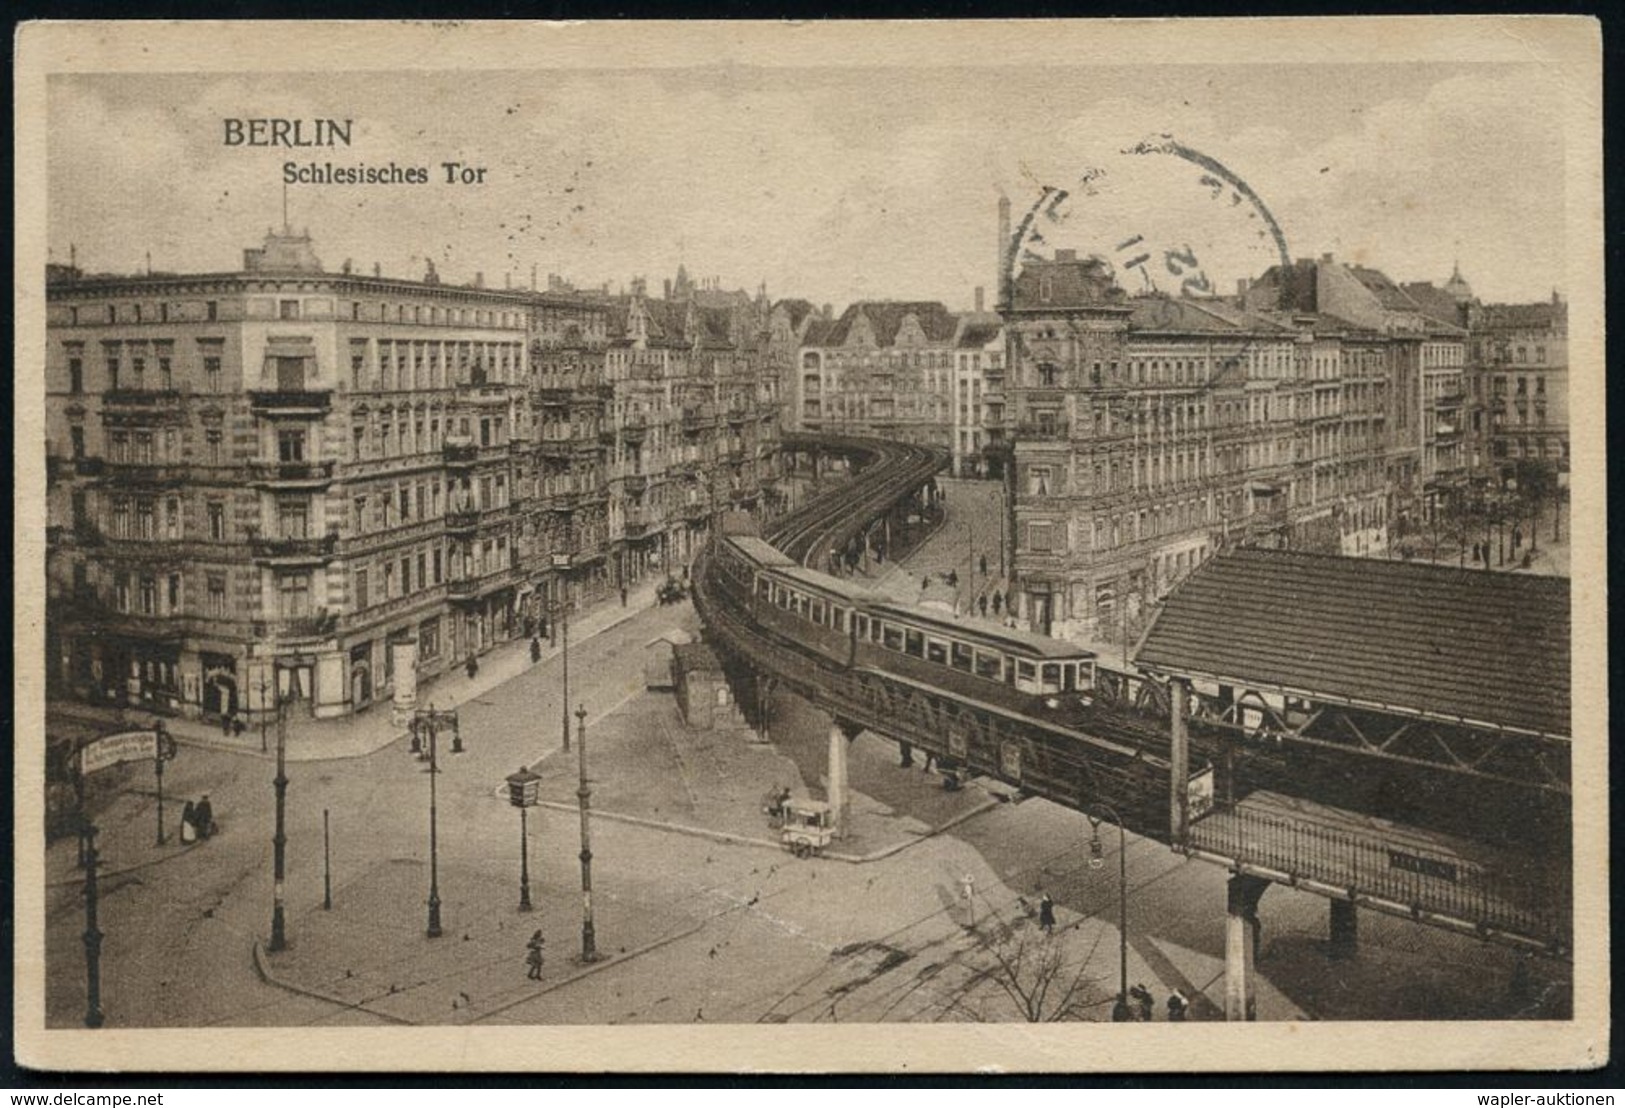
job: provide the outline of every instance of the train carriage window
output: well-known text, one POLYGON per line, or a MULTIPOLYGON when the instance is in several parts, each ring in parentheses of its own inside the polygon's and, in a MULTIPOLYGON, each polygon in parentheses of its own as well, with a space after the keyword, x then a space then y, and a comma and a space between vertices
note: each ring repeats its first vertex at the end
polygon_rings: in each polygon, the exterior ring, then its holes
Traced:
POLYGON ((1061 667, 1054 663, 1043 664, 1041 688, 1043 692, 1052 693, 1061 691, 1060 674, 1061 667))
POLYGON ((881 642, 882 626, 881 621, 877 618, 870 621, 870 639, 874 642, 881 642))
POLYGON ((1024 661, 1016 661, 1014 683, 1025 691, 1036 691, 1036 668, 1032 663, 1024 661))
POLYGON ((905 642, 904 649, 905 653, 917 657, 924 657, 924 635, 921 631, 905 629, 905 642))
POLYGON ((1001 655, 977 651, 975 655, 975 672, 977 676, 994 681, 1000 680, 1003 668, 1001 655))
POLYGON ((791 605, 791 597, 789 591, 782 586, 776 586, 776 605, 782 609, 788 609, 791 605))
MULTIPOLYGON (((883 643, 886 648, 898 652, 902 652, 904 648, 904 637, 901 629, 893 625, 888 624, 883 626, 883 643)), ((875 626, 881 626, 878 622, 875 626)))
POLYGON ((857 634, 859 638, 867 638, 869 631, 869 621, 868 617, 862 614, 855 614, 857 634))
POLYGON ((765 579, 758 580, 758 594, 763 598, 770 598, 772 589, 771 583, 765 579))
POLYGON ((927 639, 927 660, 934 663, 946 665, 948 661, 948 647, 946 643, 935 639, 927 639))
POLYGON ((1077 666, 1073 663, 1064 663, 1062 667, 1062 690, 1066 692, 1074 692, 1077 687, 1076 676, 1077 666))
POLYGON ((1093 691, 1096 686, 1096 670, 1095 663, 1091 661, 1079 663, 1079 675, 1080 687, 1086 691, 1093 691))
POLYGON ((834 620, 834 629, 838 632, 845 633, 847 630, 847 609, 837 607, 832 609, 834 620))
POLYGON ((823 601, 819 600, 812 600, 810 605, 811 611, 811 620, 817 624, 824 625, 825 621, 825 606, 823 601))
POLYGON ((964 644, 956 642, 952 644, 952 666, 957 669, 968 672, 972 671, 973 657, 971 648, 964 644))

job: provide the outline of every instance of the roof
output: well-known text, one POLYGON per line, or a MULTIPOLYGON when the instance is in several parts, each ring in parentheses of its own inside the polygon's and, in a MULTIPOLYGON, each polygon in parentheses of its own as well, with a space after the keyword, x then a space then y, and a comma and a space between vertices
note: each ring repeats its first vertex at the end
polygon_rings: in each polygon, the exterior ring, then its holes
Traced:
POLYGON ((1257 314, 1249 313, 1231 304, 1211 299, 1200 300, 1157 293, 1136 296, 1131 299, 1130 328, 1137 331, 1180 331, 1219 332, 1233 334, 1240 332, 1279 332, 1285 329, 1281 323, 1257 314))
POLYGON ((759 537, 752 535, 733 535, 728 540, 744 554, 763 566, 791 566, 797 564, 781 551, 759 537))
MULTIPOLYGON (((953 340, 957 327, 957 319, 942 303, 933 301, 860 301, 849 306, 815 345, 831 346, 844 344, 860 316, 869 320, 877 346, 893 345, 904 319, 910 315, 915 317, 929 343, 948 343, 953 340)), ((813 345, 810 332, 803 345, 813 345)))
POLYGON ((921 606, 897 602, 872 604, 872 611, 891 614, 923 627, 935 629, 945 636, 973 643, 995 644, 1004 649, 1012 649, 1047 659, 1095 658, 1094 652, 1064 640, 1007 627, 993 621, 971 617, 962 619, 940 616, 921 606))
POLYGON ((1382 271, 1358 265, 1350 264, 1345 267, 1349 273, 1377 298, 1382 307, 1398 311, 1417 311, 1421 308, 1414 300, 1382 271))
POLYGON ((1476 331, 1499 330, 1567 330, 1567 303, 1559 300, 1554 302, 1539 302, 1524 304, 1486 304, 1476 309, 1473 314, 1472 330, 1476 331))
POLYGON ((962 330, 958 342, 958 347, 962 349, 979 349, 998 339, 1002 331, 1002 324, 995 323, 985 324, 969 324, 962 330))
POLYGON ((1406 282, 1403 287, 1404 291, 1420 308, 1429 317, 1452 326, 1459 326, 1461 322, 1461 305, 1450 292, 1429 282, 1406 282))
POLYGON ((1315 697, 1563 737, 1570 734, 1570 604, 1568 579, 1276 550, 1242 549, 1215 556, 1174 591, 1144 637, 1135 661, 1150 669, 1300 692, 1315 697))
POLYGON ((792 328, 799 328, 803 320, 807 315, 815 310, 815 306, 808 300, 797 298, 789 298, 778 301, 774 306, 776 310, 783 310, 792 328))
POLYGON ((850 604, 870 602, 878 595, 870 589, 821 572, 795 565, 774 567, 774 574, 810 592, 818 592, 850 604))
POLYGON ((702 671, 713 672, 720 672, 723 667, 717 654, 709 645, 703 642, 676 644, 672 647, 678 669, 684 672, 702 671))

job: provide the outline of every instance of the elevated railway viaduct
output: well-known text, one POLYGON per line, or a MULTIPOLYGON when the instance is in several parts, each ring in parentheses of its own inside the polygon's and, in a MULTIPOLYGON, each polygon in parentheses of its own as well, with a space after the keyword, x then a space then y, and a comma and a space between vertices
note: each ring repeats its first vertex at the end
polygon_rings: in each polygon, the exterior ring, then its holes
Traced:
MULTIPOLYGON (((696 569, 695 601, 710 639, 762 689, 781 684, 831 715, 831 787, 844 782, 845 745, 863 730, 923 748, 945 763, 1082 811, 1113 810, 1127 828, 1230 871, 1226 939, 1226 1011, 1229 1018, 1250 1019, 1258 901, 1273 884, 1291 885, 1328 898, 1333 952, 1355 946, 1359 907, 1565 959, 1572 945, 1567 582, 1418 565, 1246 549, 1221 554, 1177 589, 1142 640, 1131 667, 1100 668, 1089 723, 1081 733, 989 705, 950 678, 928 688, 873 669, 843 669, 760 625, 724 598, 703 556, 696 569)), ((787 449, 845 457, 853 477, 779 521, 766 537, 785 553, 819 570, 839 569, 831 553, 865 541, 876 520, 926 503, 945 457, 924 448, 858 439, 787 436, 787 449)))

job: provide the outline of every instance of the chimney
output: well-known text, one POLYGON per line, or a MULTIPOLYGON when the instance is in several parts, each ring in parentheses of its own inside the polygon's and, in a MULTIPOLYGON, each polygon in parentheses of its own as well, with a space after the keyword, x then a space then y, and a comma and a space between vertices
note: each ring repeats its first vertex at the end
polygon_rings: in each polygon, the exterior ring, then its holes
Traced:
POLYGON ((1251 283, 1249 278, 1239 278, 1237 281, 1237 296, 1245 296, 1251 283))
POLYGON ((666 278, 663 283, 664 293, 664 299, 670 300, 672 296, 672 282, 670 278, 666 278))
POLYGON ((982 313, 984 310, 984 288, 981 286, 976 286, 974 292, 974 309, 976 313, 982 313))
POLYGON ((511 271, 505 271, 504 276, 504 289, 511 289, 512 286, 511 281, 511 271))
POLYGON ((1009 258, 1011 231, 1011 208, 1009 198, 1001 196, 998 205, 998 231, 996 281, 997 298, 1000 305, 1007 305, 1010 297, 1009 278, 1009 258))
POLYGON ((1055 251, 1054 260, 1059 263, 1072 263, 1077 261, 1076 249, 1059 249, 1055 251))
POLYGON ((1322 264, 1332 264, 1334 259, 1334 254, 1330 252, 1326 252, 1321 255, 1320 260, 1322 264))
POLYGON ((474 287, 483 289, 485 286, 483 271, 477 271, 474 278, 474 287))
POLYGON ((531 268, 530 287, 532 292, 537 291, 537 285, 538 267, 534 262, 531 268))
POLYGON ((827 321, 832 319, 832 305, 829 303, 824 303, 821 308, 822 317, 827 321))

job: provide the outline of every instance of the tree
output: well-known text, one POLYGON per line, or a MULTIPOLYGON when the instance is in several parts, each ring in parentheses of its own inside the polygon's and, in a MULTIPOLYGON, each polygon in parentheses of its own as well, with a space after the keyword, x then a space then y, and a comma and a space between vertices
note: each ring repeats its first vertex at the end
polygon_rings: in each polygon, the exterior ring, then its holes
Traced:
POLYGON ((1543 459, 1520 459, 1515 463, 1514 472, 1518 494, 1523 501, 1530 506, 1532 520, 1530 530, 1530 547, 1531 553, 1538 549, 1537 533, 1540 515, 1545 501, 1553 496, 1557 487, 1557 477, 1554 463, 1543 459))
POLYGON ((1037 1023, 1082 1019, 1087 1008, 1101 1003, 1107 994, 1096 988, 1099 980, 1086 972, 1095 943, 1079 958, 1073 958, 1068 938, 1077 939, 1075 932, 1041 930, 1031 919, 1023 918, 1012 924, 991 913, 981 925, 973 926, 975 969, 949 1005, 951 1010, 977 1021, 1006 1018, 1011 1010, 1023 1021, 1037 1023))

